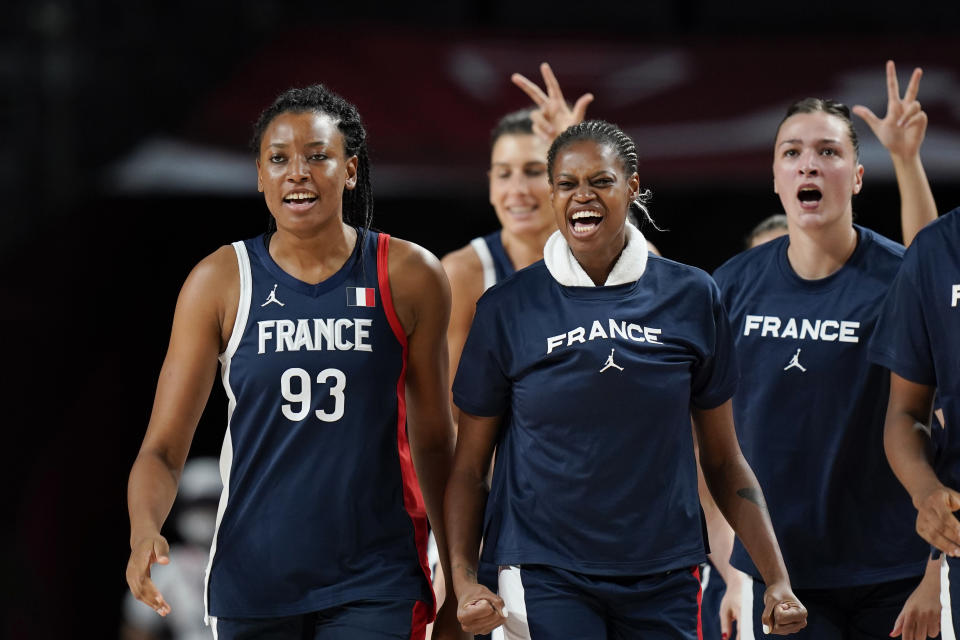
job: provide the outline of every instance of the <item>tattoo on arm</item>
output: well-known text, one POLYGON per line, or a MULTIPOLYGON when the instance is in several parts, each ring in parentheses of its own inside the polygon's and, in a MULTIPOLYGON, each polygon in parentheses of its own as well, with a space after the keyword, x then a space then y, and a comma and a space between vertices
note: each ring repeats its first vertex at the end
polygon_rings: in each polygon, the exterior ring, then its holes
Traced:
POLYGON ((457 564, 455 568, 458 569, 462 569, 466 576, 473 581, 477 581, 477 574, 476 570, 470 567, 461 564, 457 564))
POLYGON ((760 489, 755 487, 746 487, 740 489, 736 492, 738 496, 753 503, 762 509, 766 509, 766 507, 762 493, 760 489))

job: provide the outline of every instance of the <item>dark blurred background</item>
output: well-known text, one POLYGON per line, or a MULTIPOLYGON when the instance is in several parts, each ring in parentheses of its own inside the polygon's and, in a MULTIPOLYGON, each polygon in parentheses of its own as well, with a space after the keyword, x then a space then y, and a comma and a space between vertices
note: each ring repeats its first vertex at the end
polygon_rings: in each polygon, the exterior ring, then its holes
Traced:
MULTIPOLYGON (((485 191, 489 130, 503 112, 525 106, 528 99, 508 82, 513 70, 539 80, 538 62, 551 61, 569 100, 591 90, 597 98, 588 115, 617 122, 633 135, 641 152, 641 181, 653 190, 652 214, 665 231, 649 234, 666 256, 711 270, 740 250, 743 236, 756 222, 781 208, 772 190, 771 149, 776 125, 789 102, 811 94, 886 110, 884 61, 893 57, 904 86, 914 65, 925 69, 919 97, 931 119, 923 154, 941 213, 960 205, 960 57, 956 42, 960 3, 927 0, 899 3, 661 1, 605 4, 554 0, 475 0, 348 3, 236 0, 231 3, 8 0, 0 8, 0 183, 4 221, 0 237, 3 361, 5 523, 0 541, 0 580, 4 586, 0 633, 9 638, 117 637, 128 547, 125 483, 146 425, 179 288, 193 264, 219 246, 263 231, 268 214, 256 191, 253 157, 245 150, 251 123, 280 90, 321 80, 357 104, 368 125, 377 202, 375 226, 444 254, 497 225, 485 191)), ((864 123, 858 122, 866 170, 864 191, 855 201, 858 222, 899 240, 899 201, 889 158, 864 123)), ((218 455, 225 427, 226 402, 217 381, 190 455, 218 455)))

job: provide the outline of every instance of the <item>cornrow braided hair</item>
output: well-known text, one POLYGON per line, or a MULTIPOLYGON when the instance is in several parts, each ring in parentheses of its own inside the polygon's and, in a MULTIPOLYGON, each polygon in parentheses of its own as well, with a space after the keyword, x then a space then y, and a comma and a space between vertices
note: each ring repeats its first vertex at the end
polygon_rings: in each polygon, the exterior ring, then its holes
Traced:
MULTIPOLYGON (((264 110, 256 121, 250 145, 254 153, 259 155, 263 136, 272 121, 282 113, 316 112, 327 115, 336 120, 338 129, 343 134, 346 157, 357 156, 358 161, 356 186, 351 190, 344 189, 342 197, 344 221, 363 229, 360 244, 361 248, 372 223, 373 205, 370 164, 367 149, 366 132, 357 109, 354 105, 321 84, 300 88, 290 88, 278 96, 271 106, 264 110)), ((276 230, 276 221, 270 216, 268 224, 268 234, 276 230)))
MULTIPOLYGON (((560 151, 564 148, 580 141, 590 141, 609 147, 618 155, 627 176, 637 172, 638 156, 633 140, 616 125, 602 120, 588 120, 568 128, 553 141, 547 155, 547 167, 549 180, 553 185, 555 160, 560 151)), ((652 198, 652 193, 648 188, 639 192, 637 196, 630 204, 630 209, 642 220, 652 225, 655 229, 660 230, 651 217, 647 205, 652 198)))

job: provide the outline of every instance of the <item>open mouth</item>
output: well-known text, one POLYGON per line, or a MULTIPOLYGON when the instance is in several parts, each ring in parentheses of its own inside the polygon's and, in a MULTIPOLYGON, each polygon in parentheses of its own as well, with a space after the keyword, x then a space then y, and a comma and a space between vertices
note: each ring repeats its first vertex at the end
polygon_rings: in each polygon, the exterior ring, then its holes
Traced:
POLYGON ((580 235, 588 234, 595 230, 603 221, 603 216, 599 211, 591 210, 580 211, 574 212, 570 219, 571 226, 575 234, 580 235))
POLYGON ((296 205, 307 205, 311 204, 317 200, 317 195, 311 192, 296 192, 286 195, 283 199, 284 204, 296 205))
POLYGON ((803 187, 798 192, 797 196, 801 203, 810 205, 814 205, 818 203, 822 200, 823 195, 821 191, 814 187, 803 187))

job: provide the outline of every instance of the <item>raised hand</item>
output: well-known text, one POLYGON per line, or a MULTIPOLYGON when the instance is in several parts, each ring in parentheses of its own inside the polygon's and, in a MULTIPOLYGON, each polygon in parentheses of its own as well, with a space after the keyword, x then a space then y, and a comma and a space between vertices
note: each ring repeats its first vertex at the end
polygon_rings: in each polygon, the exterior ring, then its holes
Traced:
POLYGON ((883 145, 891 154, 907 158, 917 155, 925 135, 928 119, 917 98, 922 69, 918 68, 914 70, 902 99, 901 97, 894 62, 888 59, 886 68, 888 99, 887 112, 882 119, 877 116, 866 106, 857 105, 852 108, 853 112, 865 121, 883 145))
POLYGON ((539 86, 519 73, 514 73, 511 77, 511 81, 526 93, 538 107, 531 115, 534 133, 549 143, 567 128, 583 121, 587 107, 595 98, 589 93, 579 96, 572 110, 564 99, 560 86, 548 63, 542 63, 540 67, 546 89, 545 94, 539 86))

